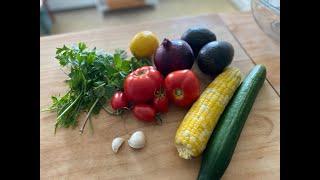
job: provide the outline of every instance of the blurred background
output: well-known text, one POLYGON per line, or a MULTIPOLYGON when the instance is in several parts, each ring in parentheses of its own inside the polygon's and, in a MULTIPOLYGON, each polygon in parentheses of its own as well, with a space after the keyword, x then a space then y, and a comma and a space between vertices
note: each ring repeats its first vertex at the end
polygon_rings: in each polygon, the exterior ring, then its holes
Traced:
POLYGON ((132 24, 147 21, 154 21, 187 16, 192 16, 211 13, 231 12, 242 11, 250 11, 250 0, 167 0, 40 0, 40 36, 52 35, 73 32, 105 27, 109 27, 126 24, 132 24))

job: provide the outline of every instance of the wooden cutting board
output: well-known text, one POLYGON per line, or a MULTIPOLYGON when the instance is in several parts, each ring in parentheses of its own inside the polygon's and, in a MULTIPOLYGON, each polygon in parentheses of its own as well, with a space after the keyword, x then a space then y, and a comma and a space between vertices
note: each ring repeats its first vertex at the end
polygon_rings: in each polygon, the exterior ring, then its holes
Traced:
MULTIPOLYGON (((127 114, 123 118, 110 116, 103 111, 92 119, 94 131, 92 134, 88 125, 83 135, 79 135, 79 128, 73 129, 58 129, 57 134, 53 135, 56 113, 40 113, 40 179, 158 179, 191 180, 196 179, 200 165, 201 157, 190 160, 179 159, 174 143, 175 132, 187 110, 171 106, 168 113, 163 116, 163 125, 147 124, 136 121, 132 114, 127 114), (144 131, 147 141, 145 148, 138 150, 133 150, 125 142, 118 153, 114 154, 111 149, 111 143, 114 137, 120 136, 128 139, 132 133, 138 130, 144 131)), ((234 26, 227 26, 219 15, 206 15, 202 16, 182 18, 156 22, 149 22, 126 26, 119 26, 114 28, 100 29, 83 32, 40 38, 41 47, 40 54, 41 59, 40 74, 40 109, 50 105, 50 96, 64 93, 68 88, 63 82, 67 77, 59 68, 58 62, 54 59, 56 47, 83 41, 90 47, 102 48, 112 52, 116 48, 123 48, 129 52, 128 45, 134 34, 143 30, 150 30, 156 33, 161 41, 165 37, 170 39, 179 38, 188 27, 197 26, 204 26, 216 33, 218 40, 224 40, 230 42, 235 47, 235 55, 232 66, 239 67, 244 75, 254 66, 255 62, 243 45, 232 31, 237 30, 234 26)), ((272 83, 269 79, 264 84, 258 96, 243 130, 231 162, 223 178, 232 180, 265 179, 280 179, 280 123, 279 102, 280 98, 272 83)), ((200 72, 195 64, 193 68, 201 82, 202 90, 212 81, 200 72)), ((277 71, 274 66, 267 66, 267 73, 277 71)), ((261 33, 256 28, 248 38, 253 40, 256 32, 261 33)), ((230 16, 225 16, 228 22, 232 24, 230 16)), ((82 116, 79 123, 82 124, 84 116, 82 116)), ((262 33, 258 35, 268 39, 262 33)), ((233 18, 242 18, 237 15, 233 18)), ((269 40, 265 40, 264 43, 269 43, 269 40)))

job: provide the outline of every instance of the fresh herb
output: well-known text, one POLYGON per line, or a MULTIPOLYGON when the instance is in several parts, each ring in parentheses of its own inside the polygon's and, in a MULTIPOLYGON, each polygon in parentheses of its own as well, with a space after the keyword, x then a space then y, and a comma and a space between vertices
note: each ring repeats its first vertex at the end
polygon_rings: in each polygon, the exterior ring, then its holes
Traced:
POLYGON ((125 50, 116 49, 113 55, 97 49, 96 48, 88 49, 85 43, 80 43, 76 46, 70 47, 64 46, 56 49, 56 58, 62 67, 66 67, 70 68, 70 72, 68 74, 69 79, 65 80, 69 87, 69 91, 63 96, 52 96, 52 103, 48 110, 57 112, 57 117, 55 125, 55 134, 58 127, 62 127, 66 128, 71 127, 76 127, 78 123, 78 117, 81 112, 87 112, 85 121, 80 131, 81 134, 85 126, 92 114, 98 114, 101 108, 105 109, 104 105, 113 95, 118 90, 123 90, 123 82, 126 76, 137 68, 147 65, 151 65, 151 61, 147 59, 141 59, 139 60, 134 57, 128 59, 125 50))

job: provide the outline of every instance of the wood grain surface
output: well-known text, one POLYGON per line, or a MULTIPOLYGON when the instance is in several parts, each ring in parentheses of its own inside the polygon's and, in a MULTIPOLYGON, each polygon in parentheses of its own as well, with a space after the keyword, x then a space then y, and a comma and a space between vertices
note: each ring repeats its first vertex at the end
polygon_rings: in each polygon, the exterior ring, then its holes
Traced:
MULTIPOLYGON (((200 165, 201 157, 191 160, 184 160, 179 158, 174 144, 174 135, 187 110, 171 106, 168 113, 163 116, 164 122, 162 126, 137 122, 130 113, 121 118, 110 116, 103 111, 98 115, 92 118, 94 133, 90 132, 88 125, 82 136, 78 134, 78 129, 59 129, 54 137, 53 131, 56 115, 52 113, 40 113, 40 173, 41 179, 173 179, 196 179, 200 165), (112 153, 111 144, 113 137, 120 136, 128 139, 132 133, 138 130, 144 131, 147 139, 146 147, 140 150, 133 150, 125 142, 117 154, 112 153)), ((215 32, 219 40, 229 41, 235 47, 235 57, 232 65, 240 68, 245 75, 254 65, 252 60, 239 42, 218 15, 203 15, 205 16, 189 17, 157 22, 150 22, 105 29, 100 29, 83 32, 40 38, 40 57, 41 61, 40 72, 40 109, 50 105, 50 96, 64 93, 68 89, 64 83, 66 76, 59 68, 58 62, 54 59, 56 47, 60 47, 65 44, 69 45, 81 41, 87 43, 89 47, 103 48, 108 51, 112 51, 116 48, 125 48, 128 52, 128 44, 133 35, 142 30, 150 30, 156 33, 161 40, 166 37, 171 39, 180 37, 183 32, 189 27, 196 26, 204 26, 215 32)), ((249 180, 254 179, 280 179, 280 116, 279 97, 269 82, 266 81, 258 96, 244 128, 232 159, 223 179, 249 180)), ((199 72, 198 67, 194 64, 193 69, 200 80, 202 90, 211 82, 210 78, 199 72)), ((274 66, 269 66, 268 73, 273 71, 274 66)), ((83 120, 83 115, 80 119, 80 125, 83 120)))
POLYGON ((271 84, 277 92, 280 97, 280 47, 278 43, 274 41, 270 38, 259 28, 254 19, 251 13, 230 13, 228 14, 220 14, 221 17, 235 37, 240 43, 244 49, 248 54, 252 61, 257 64, 264 64, 267 68, 268 72, 267 77, 271 84))

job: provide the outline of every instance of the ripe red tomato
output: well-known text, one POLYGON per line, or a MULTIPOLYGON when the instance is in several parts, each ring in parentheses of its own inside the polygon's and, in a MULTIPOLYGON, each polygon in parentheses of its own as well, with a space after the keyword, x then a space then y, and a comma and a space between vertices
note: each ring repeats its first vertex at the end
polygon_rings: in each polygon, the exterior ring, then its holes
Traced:
POLYGON ((139 105, 135 105, 133 109, 133 113, 136 118, 141 121, 150 122, 155 120, 156 115, 156 111, 151 105, 145 104, 137 104, 139 105))
POLYGON ((170 101, 171 101, 176 105, 182 107, 186 107, 192 104, 200 95, 200 84, 198 79, 195 75, 191 70, 179 70, 177 71, 171 72, 171 73, 167 75, 164 82, 167 95, 170 101))
POLYGON ((168 103, 169 105, 168 99, 166 95, 164 90, 158 90, 155 95, 154 99, 153 100, 153 106, 157 112, 159 112, 163 113, 168 112, 168 103))
POLYGON ((156 70, 153 66, 145 66, 140 68, 139 68, 134 71, 127 76, 124 82, 124 91, 129 101, 131 101, 137 104, 140 103, 144 103, 152 100, 156 91, 159 90, 163 83, 163 77, 160 72, 156 70))
POLYGON ((115 93, 111 99, 111 107, 115 110, 123 108, 128 106, 128 102, 126 97, 124 93, 120 91, 119 91, 115 93))

